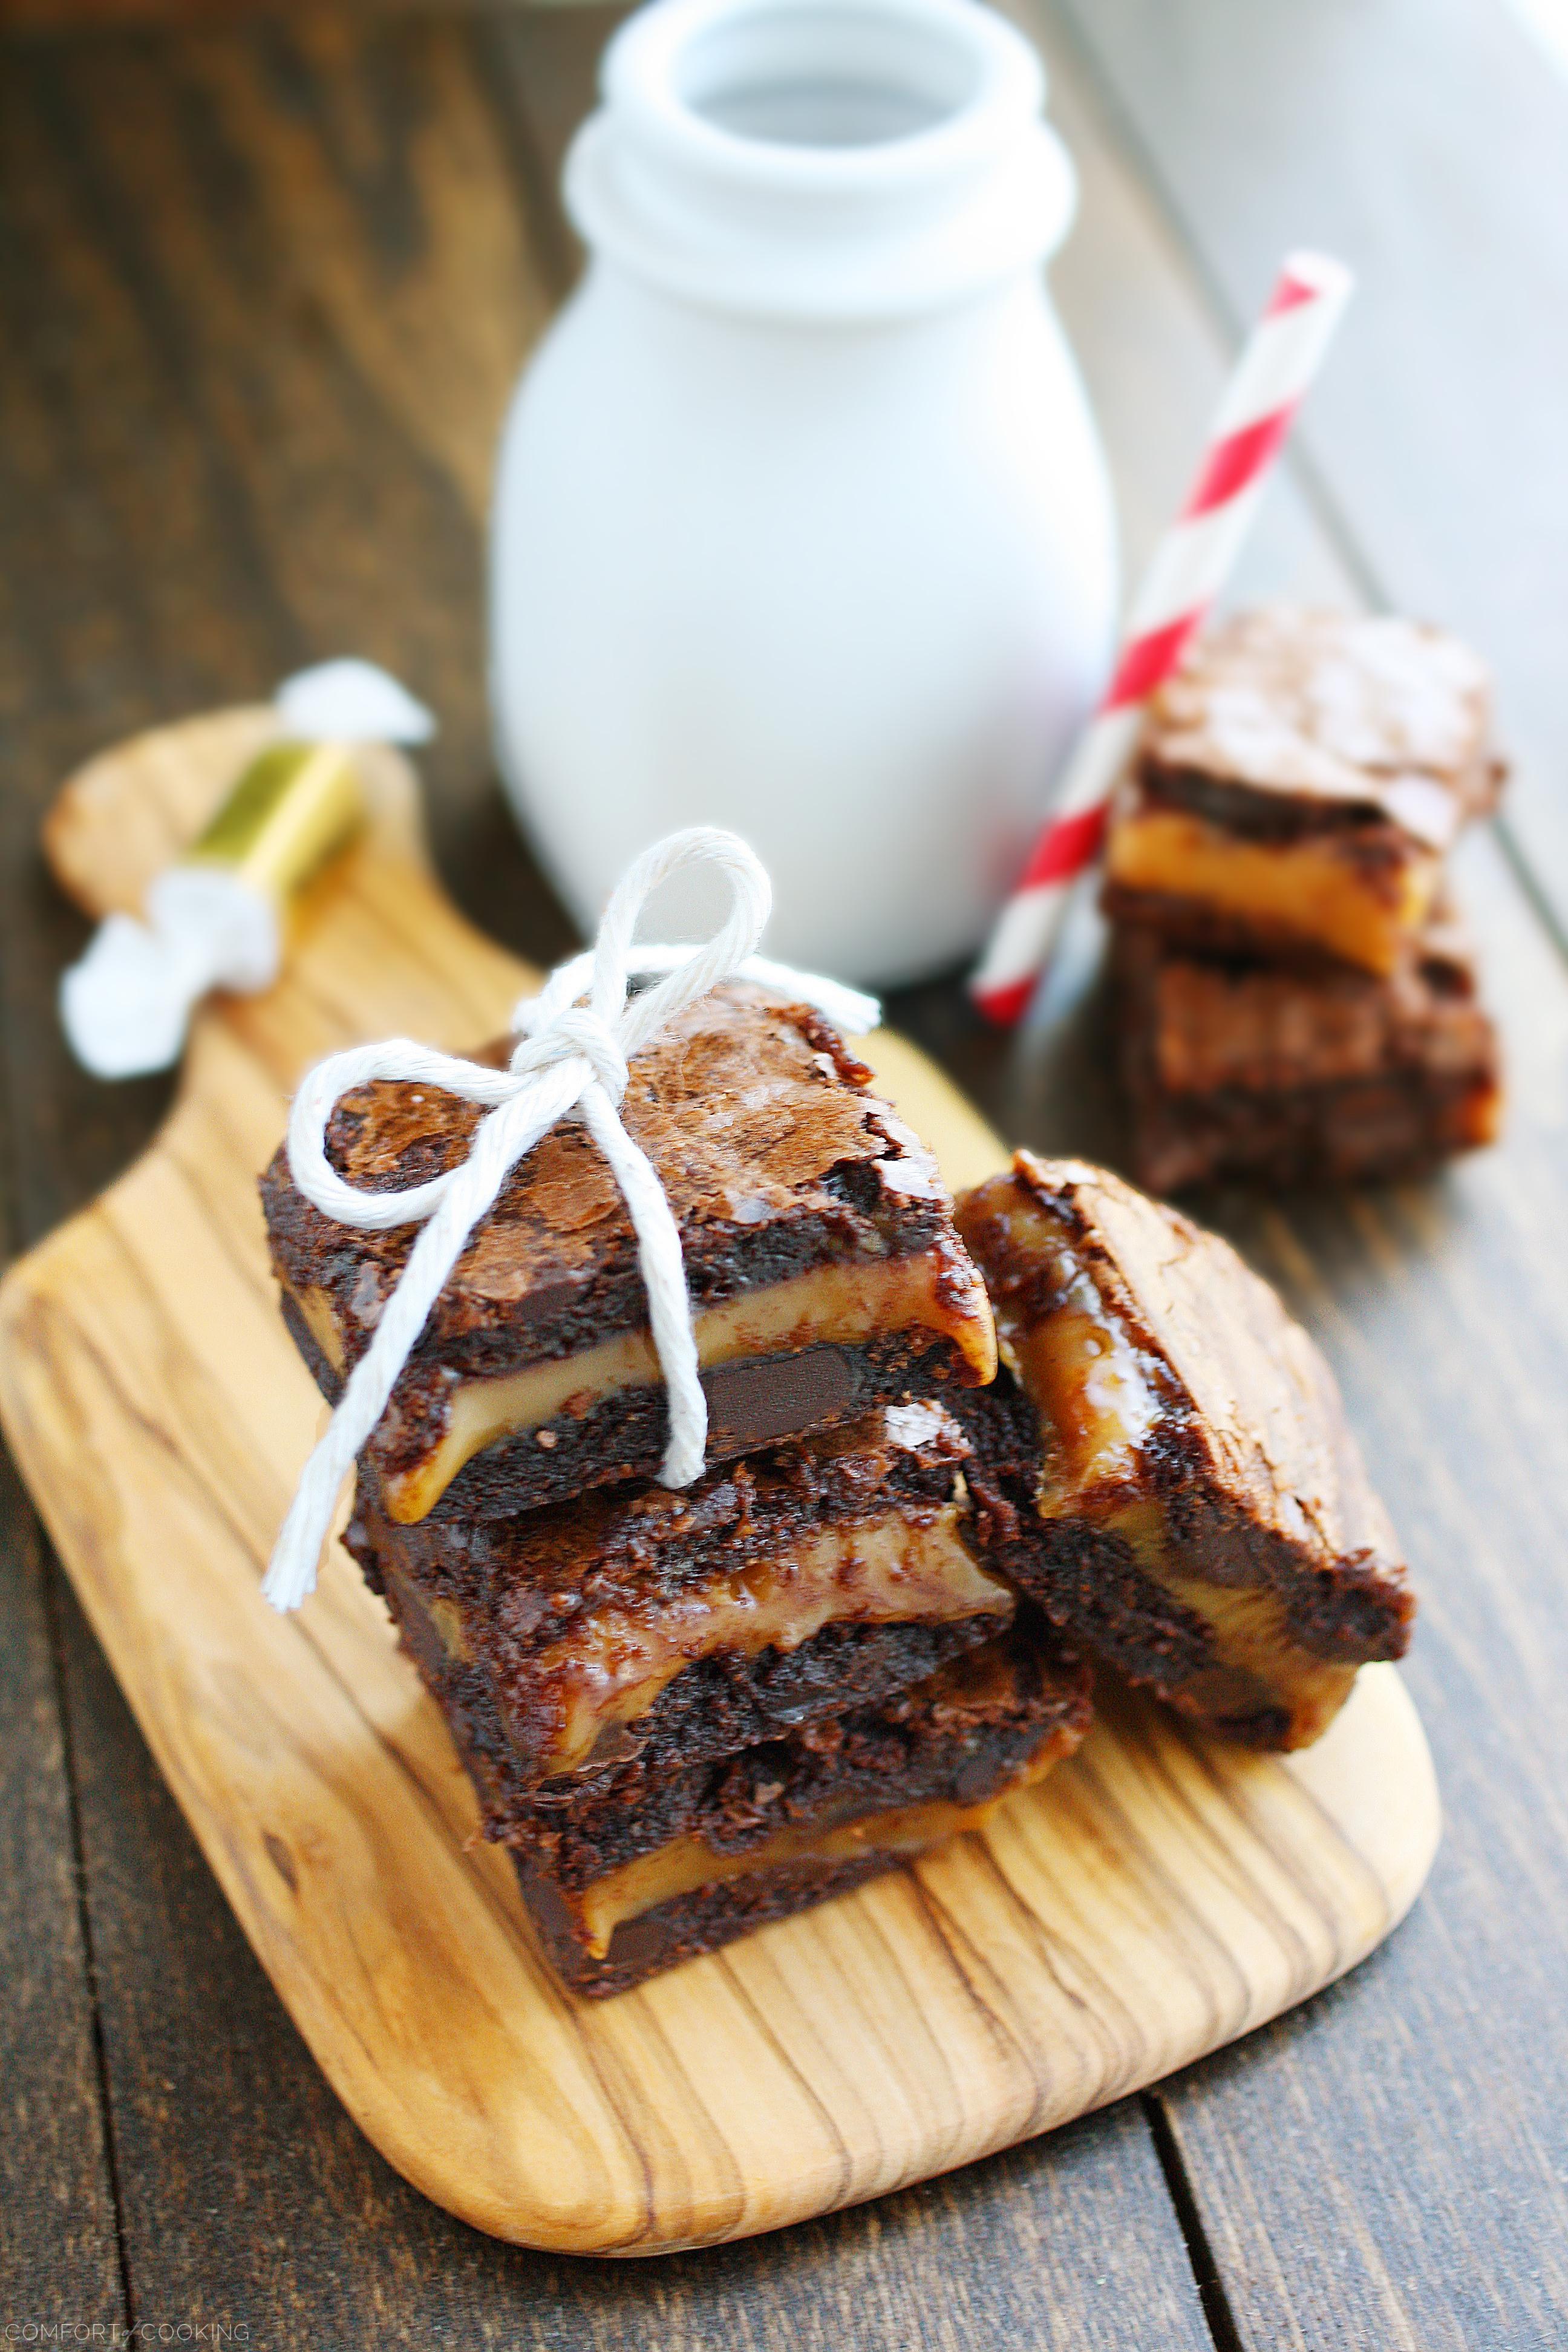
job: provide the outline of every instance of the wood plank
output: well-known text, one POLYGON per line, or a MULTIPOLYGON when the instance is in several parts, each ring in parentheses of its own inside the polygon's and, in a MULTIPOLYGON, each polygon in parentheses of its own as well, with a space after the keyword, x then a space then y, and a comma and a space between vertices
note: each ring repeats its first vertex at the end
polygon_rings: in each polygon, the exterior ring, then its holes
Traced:
POLYGON ((1200 269, 1233 331, 1253 312, 1285 247, 1316 242, 1352 263, 1362 284, 1334 358, 1299 428, 1346 542, 1380 601, 1441 620, 1474 639, 1498 667, 1507 732, 1521 761, 1507 822, 1568 936, 1568 805, 1561 790, 1568 686, 1560 650, 1568 625, 1568 584, 1559 553, 1568 536, 1568 470, 1561 461, 1562 385, 1568 377, 1568 87, 1510 8, 1493 0, 1317 0, 1310 7, 1268 0, 1238 10, 1192 0, 1058 0, 1058 14, 1086 44, 1189 240, 1200 269))
MULTIPOLYGON (((1385 1373, 1350 1361, 1349 1339, 1373 1294, 1367 1265, 1344 1242, 1371 1212, 1351 1205, 1293 1234, 1296 1303, 1331 1349, 1424 1581, 1441 1574, 1416 1654, 1417 1688, 1470 1767, 1439 1873, 1464 1925, 1423 1910, 1371 1971, 1267 2034, 1257 2076, 1247 2046, 1212 2063, 1169 2105, 1245 2339, 1247 2343, 1556 2342, 1562 2321, 1563 2071, 1542 2056, 1560 2047, 1541 1952, 1562 1948, 1562 1852, 1549 1782, 1565 1762, 1548 1670, 1526 1690, 1511 1674, 1506 1708, 1488 1698, 1490 1611, 1517 1614, 1517 1559, 1537 1564, 1525 1610, 1548 1658, 1561 1664, 1561 1538, 1520 1520, 1544 1464, 1562 1458, 1538 1401, 1563 1394, 1538 1277, 1515 1262, 1507 1316, 1466 1329, 1463 1347, 1428 1328, 1425 1351, 1403 1339, 1391 1308, 1380 1319, 1385 1373), (1535 1447, 1510 1455, 1514 1482, 1479 1480, 1470 1446, 1456 1466, 1440 1434, 1472 1417, 1452 1384, 1460 1362, 1485 1362, 1479 1386, 1529 1400, 1535 1447), (1462 1615, 1473 1678, 1457 1690, 1440 1663, 1452 1639, 1434 1628, 1450 1608, 1462 1615), (1469 1564, 1477 1529, 1510 1528, 1482 1593, 1469 1564), (1494 2071, 1510 2084, 1508 2123, 1490 2129, 1481 2084, 1494 2071), (1547 1804, 1534 1835, 1521 1832, 1521 1784, 1547 1804), (1387 1437, 1390 1387, 1406 1398, 1399 1449, 1387 1437), (1523 1916, 1540 1927, 1502 1952, 1507 1922, 1523 1916), (1434 1498, 1434 1444, 1445 1456, 1434 1498), (1457 2116, 1466 2162, 1455 2164, 1457 2116)), ((1133 563, 1178 497, 1224 364, 1202 279, 1117 151, 1075 47, 1046 26, 1054 103, 1084 177, 1083 219, 1052 276, 1110 441, 1133 563)), ((1563 981, 1519 897, 1482 848, 1468 860, 1510 1034, 1545 1042, 1521 1076, 1510 1157, 1455 1177, 1404 1232, 1399 1297, 1476 1284, 1494 1227, 1518 1223, 1521 1168, 1542 1265, 1561 1214, 1561 1064, 1552 1062, 1563 981)), ((1046 1017, 1032 1040, 1005 1044, 975 1033, 940 991, 921 1007, 924 1034, 991 1110, 1041 1144, 1115 1154, 1119 1131, 1092 1019, 1046 1017)), ((1348 571, 1302 499, 1274 493, 1237 593, 1346 595, 1367 557, 1352 548, 1348 571)), ((1179 126, 1170 42, 1143 21, 1149 116, 1179 126)), ((1080 1004, 1098 949, 1092 919, 1082 919, 1056 996, 1056 1013, 1080 1004)), ((1232 1203, 1231 1229, 1273 1271, 1282 1264, 1270 1222, 1232 1203)), ((1313 216, 1271 223, 1252 272, 1260 282, 1281 242, 1330 232, 1313 216)), ((1387 88, 1372 79, 1307 113, 1315 139, 1342 104, 1383 109, 1387 88)), ((1254 41, 1259 16, 1279 11, 1204 16, 1212 41, 1254 41)), ((1234 236, 1273 198, 1267 168, 1224 217, 1234 236)), ((1386 432, 1368 460, 1396 470, 1408 456, 1402 428, 1386 432)), ((1457 409, 1408 394, 1402 406, 1437 408, 1431 430, 1446 430, 1457 409)), ((1354 178, 1342 173, 1319 199, 1342 201, 1354 178)), ((1322 12, 1296 13, 1304 39, 1322 12)), ((1443 509, 1415 494, 1416 519, 1443 509)))
MULTIPOLYGON (((898 1873, 602 2005, 571 2000, 542 1967, 504 1855, 482 1843, 468 1780, 385 1614, 339 1551, 311 1607, 287 1622, 259 1605, 256 1580, 318 1422, 319 1400, 277 1317, 254 1188, 299 1071, 329 1046, 391 1032, 451 1045, 495 1027, 528 975, 459 920, 412 856, 405 815, 379 819, 312 890, 279 984, 257 1003, 214 1003, 198 1019, 177 1109, 150 1151, 109 1193, 13 1267, 0 1293, 0 1413, 99 1638, 231 1905, 321 2064, 367 2136, 426 2193, 496 2235, 568 2252, 647 2252, 751 2234, 887 2191, 1075 2117, 1265 2020, 1354 1964, 1401 1919, 1427 1872, 1438 1822, 1421 1730, 1392 1668, 1369 1668, 1331 1733, 1300 1757, 1260 1758, 1204 1741, 1147 1706, 1105 1706, 1081 1753, 979 1828, 898 1873)), ((147 827, 102 822, 116 792, 130 807, 184 756, 216 800, 256 720, 244 711, 108 754, 68 796, 49 837, 57 854, 85 826, 68 868, 95 912, 124 893, 124 845, 151 840, 147 827)), ((873 1036, 867 1057, 955 1184, 1006 1159, 948 1083, 905 1042, 873 1036)))
POLYGON ((92 1990, 82 1934, 72 1816, 37 1524, 9 1462, 0 1463, 0 1855, 6 1900, 0 1907, 0 1970, 7 1993, 0 2017, 0 2082, 4 2082, 4 2129, 0 2131, 0 2313, 19 2324, 67 2313, 125 2324, 115 2210, 96 2047, 92 1990))
MULTIPOLYGON (((61 1695, 58 1625, 66 1589, 8 1456, 0 1456, 0 1976, 7 1993, 0 2011, 0 2314, 17 2323, 57 2316, 63 2308, 123 2326, 128 2323, 91 1967, 85 1931, 77 1815, 61 1695)), ((0 1244, 8 1259, 16 1246, 19 1179, 8 1103, 11 1058, 4 1050, 9 1013, 24 981, 6 954, 8 926, 0 915, 0 1244)), ((0 855, 0 907, 12 897, 0 855)), ((6 795, 0 793, 0 842, 5 836, 6 795)))
MULTIPOLYGON (((401 662, 447 718, 438 844, 492 898, 491 918, 552 940, 563 935, 487 783, 478 650, 479 474, 495 412, 543 299, 513 204, 492 110, 465 33, 421 27, 378 36, 320 13, 302 29, 206 30, 200 48, 144 39, 12 46, 0 76, 1 509, 8 559, 0 587, 0 1057, 12 1120, 5 1167, 17 1238, 35 1237, 128 1163, 168 1106, 166 1082, 99 1087, 68 1062, 53 1013, 56 978, 85 929, 42 874, 36 829, 60 773, 107 736, 201 698, 257 690, 295 662, 349 645, 401 662), (356 514, 417 593, 377 599, 356 514), (485 274, 482 304, 464 267, 485 274)), ((12 1874, 0 1949, 6 1969, 4 2310, 124 2323, 61 1747, 30 1514, 8 1493, 0 1641, 5 1676, 4 1823, 12 1874)), ((132 2202, 167 2163, 164 2216, 191 2257, 182 2280, 201 2285, 201 2215, 175 2204, 204 2149, 229 2146, 243 2183, 245 2144, 292 2072, 334 2124, 300 2194, 275 2137, 279 2183, 254 2258, 288 2235, 318 2304, 344 2275, 333 2134, 374 2165, 285 2026, 286 2066, 260 2068, 249 2128, 224 2104, 232 2018, 216 2006, 179 2012, 168 1975, 141 1984, 135 2033, 107 2054, 132 2202), (167 2089, 178 2073, 192 2095, 176 2109, 167 2089)), ((65 1662, 73 1751, 87 1782, 82 1827, 87 1898, 111 1996, 124 2005, 128 1931, 169 1923, 153 1839, 127 1872, 105 1872, 136 1771, 153 1772, 137 1736, 113 1737, 81 1667, 92 1645, 68 1612, 65 1662)), ((130 2253, 143 2316, 202 2303, 169 2295, 168 2242, 144 2235, 130 2253)), ((255 2180, 236 2212, 258 2221, 255 2180)), ((185 1840, 211 1909, 224 1910, 185 1840)), ((201 1984, 199 1937, 185 1972, 201 1984)))
MULTIPOLYGON (((1548 2065, 1538 2095, 1525 2092, 1522 2137, 1484 2130, 1474 2080, 1486 2030, 1510 2082, 1523 2083, 1544 2036, 1542 1973, 1528 1943, 1507 1957, 1512 2030, 1493 2016, 1491 1932, 1469 1945, 1462 1990, 1448 1981, 1452 1929, 1427 1927, 1425 1913, 1374 1970, 1264 2039, 1294 2053, 1288 2081, 1253 2078, 1245 2049, 1198 2076, 1227 2085, 1229 2126, 1196 2142, 1189 2100, 1175 2103, 1180 2141, 1202 2189, 1202 2213, 1251 2342, 1490 2341, 1510 2302, 1520 2342, 1554 2341, 1545 2313, 1560 2315, 1562 2279, 1540 2250, 1562 2245, 1562 2070, 1548 2065), (1436 2078, 1465 2112, 1473 2163, 1455 2168, 1451 2120, 1440 2122, 1421 2053, 1450 2053, 1436 2078), (1277 2090, 1312 2126, 1281 2156, 1277 2090), (1363 2043, 1404 2066, 1369 2096, 1363 2043), (1477 2165, 1501 2189, 1499 2200, 1470 2193, 1477 2165), (1368 2126, 1347 2136, 1343 2117, 1372 2105, 1368 2126), (1535 2318, 1521 2320, 1517 2280, 1534 2300, 1535 2318), (1492 2231, 1499 2208, 1518 2217, 1504 2239, 1492 2231), (1337 2264, 1325 2273, 1317 2245, 1334 2247, 1337 2264)), ((1223 366, 1221 340, 1207 327, 1205 292, 1172 233, 1107 142, 1102 111, 1060 34, 1048 40, 1054 105, 1085 179, 1083 223, 1052 274, 1110 436, 1134 561, 1178 496, 1223 366)), ((1046 1020, 1027 1043, 1005 1045, 974 1033, 943 992, 921 1006, 925 1034, 990 1108, 1048 1148, 1117 1151, 1117 1119, 1092 1020, 1046 1020)), ((1521 1080, 1523 1099, 1559 1138, 1561 1086, 1550 1055, 1563 982, 1527 911, 1482 849, 1468 860, 1499 979, 1505 948, 1516 950, 1504 989, 1510 1030, 1549 1041, 1521 1080)), ((1512 1776, 1543 1739, 1559 1772, 1563 1742, 1542 1692, 1497 1784, 1462 1832, 1465 1859, 1444 1858, 1439 1883, 1481 1884, 1490 1921, 1538 1913, 1536 1841, 1518 1879, 1494 1859, 1519 1847, 1512 1776)), ((1348 593, 1363 559, 1352 549, 1348 571, 1302 499, 1274 498, 1237 593, 1348 593)), ((1444 1601, 1486 1617, 1469 1585, 1467 1549, 1479 1510, 1456 1512, 1449 1469, 1442 1481, 1447 1511, 1433 1528, 1431 1461, 1408 1433, 1402 1462, 1374 1447, 1374 1465, 1404 1526, 1425 1537, 1417 1566, 1449 1564, 1444 1601)), ((1349 1374, 1338 1286, 1362 1305, 1367 1278, 1321 1228, 1298 1245, 1298 1272, 1314 1246, 1328 1258, 1328 1278, 1298 1289, 1297 1301, 1349 1374)), ((1416 1654, 1425 1705, 1441 1707, 1461 1752, 1500 1737, 1482 1689, 1458 1695, 1424 1660, 1429 1631, 1416 1654)), ((1561 1611, 1560 1543, 1531 1528, 1521 1539, 1547 1569, 1529 1604, 1554 1657, 1561 1611)), ((1430 1391, 1436 1428, 1451 1424, 1458 1401, 1391 1327, 1385 1339, 1401 1381, 1430 1391)), ((1079 1003, 1099 949, 1092 919, 1084 919, 1056 995, 1058 1013, 1079 1003)), ((1534 1163, 1542 1250, 1561 1207, 1549 1160, 1516 1129, 1511 1148, 1534 1163)), ((1468 1252, 1515 1192, 1506 1161, 1458 1237, 1468 1252)), ((1401 1291, 1406 1298, 1454 1229, 1444 1218, 1412 1249, 1401 1291)), ((1233 1203, 1232 1230, 1278 1273, 1266 1224, 1233 1203)), ((1542 1946, 1561 1937, 1560 1870, 1552 1860, 1542 1946)), ((1516 1312, 1503 1339, 1493 1325, 1488 1375, 1502 1378, 1498 1354, 1522 1343, 1516 1312)), ((1431 1333, 1436 1368, 1464 1357, 1431 1333)), ((1555 1458, 1536 1412, 1537 1461, 1555 1458)), ((1525 1492, 1540 1471, 1514 1459, 1525 1492)), ((1478 1176, 1468 1170, 1454 1181, 1463 1200, 1478 1176)))
POLYGON ((1514 1099, 1506 1147, 1464 1165, 1441 1182, 1333 1202, 1230 1203, 1226 1225, 1326 1342, 1375 1478, 1410 1549, 1424 1610, 1407 1675, 1434 1736, 1444 1791, 1447 1836, 1428 1902, 1375 1969, 1326 2004, 1309 2032, 1287 2028, 1267 2036, 1256 2073, 1220 2065, 1165 2092, 1177 2139, 1248 2345, 1322 2347, 1357 2341, 1447 2352, 1483 2343, 1545 2352, 1568 2332, 1568 2064, 1560 2023, 1563 1949, 1568 1942, 1568 1736, 1557 1676, 1568 1670, 1568 1568, 1556 1496, 1565 1462, 1563 1404, 1568 1394, 1568 1307, 1562 1279, 1568 998, 1553 947, 1521 913, 1516 885, 1484 838, 1467 854, 1465 878, 1510 1046, 1514 1099))

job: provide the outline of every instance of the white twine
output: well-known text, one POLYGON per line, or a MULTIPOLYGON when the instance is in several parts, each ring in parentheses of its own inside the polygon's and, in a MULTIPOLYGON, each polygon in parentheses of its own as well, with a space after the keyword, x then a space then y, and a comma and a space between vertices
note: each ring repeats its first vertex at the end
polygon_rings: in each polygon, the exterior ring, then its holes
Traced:
POLYGON ((299 1191, 333 1221, 370 1232, 425 1222, 365 1352, 350 1375, 328 1430, 307 1461, 261 1590, 278 1611, 296 1609, 314 1589, 319 1561, 344 1480, 382 1416, 394 1387, 475 1226, 491 1207, 510 1171, 561 1118, 578 1114, 607 1162, 632 1217, 652 1338, 668 1391, 669 1434, 659 1478, 669 1488, 689 1486, 703 1470, 708 1423, 678 1225, 654 1167, 622 1127, 618 1112, 628 1081, 627 1064, 681 1011, 730 978, 746 978, 814 1005, 839 1027, 861 1034, 880 1019, 875 998, 754 956, 772 904, 769 879, 751 848, 727 830, 694 826, 658 842, 636 861, 612 895, 594 948, 556 969, 539 995, 516 1006, 511 1024, 522 1039, 501 1072, 398 1038, 331 1055, 305 1076, 294 1101, 287 1142, 290 1170, 299 1191), (326 1129, 341 1097, 376 1079, 434 1087, 486 1108, 463 1162, 429 1181, 395 1192, 365 1192, 342 1180, 325 1157, 326 1129), (668 878, 700 866, 714 867, 730 885, 731 911, 710 940, 692 946, 634 946, 633 934, 645 900, 668 878), (632 977, 663 973, 644 993, 629 994, 632 977))

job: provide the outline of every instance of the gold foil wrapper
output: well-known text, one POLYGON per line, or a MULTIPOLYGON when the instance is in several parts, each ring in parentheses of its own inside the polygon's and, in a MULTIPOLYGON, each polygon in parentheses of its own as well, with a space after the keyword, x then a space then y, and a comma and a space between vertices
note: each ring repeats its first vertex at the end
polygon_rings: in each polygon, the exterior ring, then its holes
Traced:
POLYGON ((333 851, 344 845, 365 818, 364 788, 348 746, 284 740, 271 745, 253 759, 182 863, 221 866, 279 904, 284 904, 333 851))

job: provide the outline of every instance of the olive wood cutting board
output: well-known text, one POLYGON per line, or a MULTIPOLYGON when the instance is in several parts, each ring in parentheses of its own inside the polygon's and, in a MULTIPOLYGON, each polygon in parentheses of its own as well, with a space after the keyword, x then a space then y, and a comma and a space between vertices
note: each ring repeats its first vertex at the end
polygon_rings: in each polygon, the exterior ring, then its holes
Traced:
MULTIPOLYGON (((972 1833, 889 1877, 604 2004, 564 1994, 537 1956, 506 1856, 479 1840, 476 1807, 452 1747, 377 1601, 337 1547, 313 1601, 286 1621, 261 1603, 258 1580, 322 1409, 278 1316, 255 1181, 283 1131, 287 1092, 309 1062, 342 1045, 397 1031, 458 1050, 496 1033, 531 976, 447 903, 424 856, 416 782, 398 755, 367 755, 375 819, 300 906, 284 980, 264 997, 213 1003, 196 1020, 176 1108, 146 1155, 100 1198, 14 1265, 0 1291, 0 1416, 24 1475, 139 1723, 245 1931, 329 2080, 374 2146, 425 2193, 488 2232, 553 2250, 633 2255, 743 2236, 888 2191, 1048 2128, 1163 2075, 1296 2003, 1368 1954, 1409 1908, 1426 1875, 1439 1832, 1436 1789, 1420 1723, 1393 1667, 1370 1667, 1327 1738, 1295 1759, 1259 1758, 1201 1739, 1144 1705, 1110 1705, 1079 1755, 972 1833)), ((191 838, 275 720, 259 709, 222 713, 151 733, 97 760, 65 787, 46 832, 56 875, 89 913, 138 906, 147 877, 191 838)), ((1004 1149, 942 1076, 904 1040, 884 1034, 865 1046, 883 1085, 960 1186, 1003 1162, 1004 1149)))

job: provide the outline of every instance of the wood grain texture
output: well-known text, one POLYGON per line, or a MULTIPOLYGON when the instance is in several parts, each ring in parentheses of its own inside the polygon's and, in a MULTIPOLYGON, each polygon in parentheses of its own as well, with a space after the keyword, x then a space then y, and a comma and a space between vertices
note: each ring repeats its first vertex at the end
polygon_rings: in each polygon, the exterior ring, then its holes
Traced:
POLYGON ((183 710, 257 698, 300 663, 353 651, 384 662, 441 713, 442 731, 428 761, 434 854, 488 930, 550 955, 568 943, 564 921, 517 842, 492 781, 483 691, 481 522, 495 433, 511 379, 551 306, 520 194, 510 119, 468 20, 387 20, 321 6, 289 19, 9 43, 0 72, 0 493, 6 560, 0 581, 0 858, 7 891, 0 953, 20 1237, 33 1237, 117 1174, 167 1107, 165 1081, 104 1089, 71 1064, 52 1011, 56 975, 80 946, 81 927, 43 879, 37 830, 58 780, 100 744, 183 710))
MULTIPOLYGON (((1354 1964, 1405 1913, 1426 1874, 1437 1832, 1435 1789, 1418 1724, 1393 1670, 1370 1670, 1330 1736, 1289 1762, 1197 1742, 1144 1706, 1117 1707, 1044 1790, 1009 1801, 984 1834, 605 2005, 571 2000, 537 1959, 505 1857, 479 1842, 468 1783, 379 1605, 338 1552, 310 1610, 284 1622, 260 1605, 255 1581, 320 1412, 281 1326, 267 1274, 255 1181, 282 1125, 283 1090, 308 1061, 350 1038, 403 1031, 454 1046, 494 1032, 527 972, 455 915, 415 855, 407 803, 383 782, 382 816, 310 894, 279 986, 200 1016, 174 1116, 137 1168, 13 1269, 0 1293, 0 1407, 11 1444, 144 1734, 249 1938, 332 2084, 376 2147, 430 2197, 494 2234, 571 2252, 649 2252, 750 2234, 901 2187, 1075 2116, 1247 2030, 1354 1964)), ((180 805, 216 800, 258 730, 245 711, 158 734, 102 758, 67 793, 50 844, 89 909, 111 904, 129 883, 116 835, 156 848, 156 828, 102 826, 117 798, 169 800, 172 762, 202 773, 180 805)), ((957 1182, 997 1163, 1002 1150, 931 1066, 898 1037, 872 1039, 868 1058, 957 1182)))
MULTIPOLYGON (((63 2305, 123 2327, 130 2320, 121 2272, 115 2179, 103 2084, 95 1969, 90 1963, 79 1812, 60 1688, 62 1664, 59 1618, 66 1590, 9 1458, 0 1460, 0 2316, 18 2323, 55 2316, 63 2305)), ((4 1045, 17 976, 5 950, 5 921, 0 914, 0 1244, 9 1260, 18 1241, 20 1178, 4 1045)), ((9 795, 0 793, 0 876, 7 873, 3 848, 9 795)), ((14 896, 0 884, 0 904, 14 896)))
POLYGON ((125 2324, 112 2180, 101 2105, 91 1973, 87 1966, 75 1859, 76 1847, 38 1531, 10 1463, 0 1464, 0 1618, 7 1636, 0 1645, 0 1974, 6 1994, 0 2011, 0 2314, 6 2318, 53 2317, 60 2305, 125 2324), (51 2294, 41 2309, 37 2299, 46 2281, 51 2294))
MULTIPOLYGON (((641 2263, 550 2257, 480 2237, 412 2189, 363 2138, 302 2047, 142 1741, 96 1642, 68 1597, 67 1654, 75 1703, 100 1728, 88 1757, 81 1798, 92 1819, 105 2043, 136 2157, 122 2171, 125 2232, 141 2314, 201 2314, 247 2326, 256 2352, 289 2352, 310 2343, 427 2346, 431 2341, 563 2352, 657 2344, 659 2352, 771 2352, 783 2341, 815 2352, 949 2352, 967 2344, 1027 2345, 1033 2352, 1123 2352, 1130 2344, 1209 2352, 1185 2252, 1136 2102, 942 2180, 763 2240, 641 2263)), ((58 2280, 47 2246, 37 2247, 32 2281, 58 2280)))

